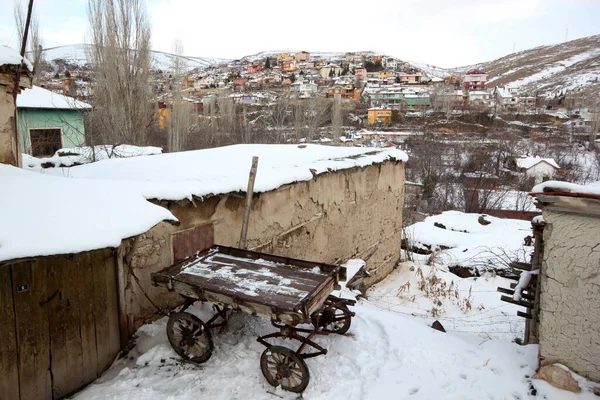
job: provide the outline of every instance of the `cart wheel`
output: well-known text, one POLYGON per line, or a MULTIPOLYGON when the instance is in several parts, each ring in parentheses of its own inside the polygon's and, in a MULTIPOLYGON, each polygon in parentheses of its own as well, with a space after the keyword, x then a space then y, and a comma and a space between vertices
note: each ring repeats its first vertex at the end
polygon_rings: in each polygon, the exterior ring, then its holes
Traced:
MULTIPOLYGON (((345 334, 349 330, 351 323, 351 314, 346 305, 343 304, 338 307, 329 307, 324 309, 320 314, 319 325, 323 330, 338 334, 345 334)), ((312 319, 314 325, 316 326, 316 319, 314 316, 312 319)))
POLYGON ((204 322, 197 317, 187 312, 178 312, 170 315, 167 325, 167 335, 170 343, 173 348, 183 359, 198 363, 206 362, 211 356, 213 348, 213 344, 210 331, 204 322))
POLYGON ((304 391, 308 384, 310 379, 309 369, 303 359, 295 352, 285 347, 279 346, 273 346, 266 349, 261 356, 260 363, 262 372, 269 384, 276 387, 280 385, 285 390, 298 393, 304 391))

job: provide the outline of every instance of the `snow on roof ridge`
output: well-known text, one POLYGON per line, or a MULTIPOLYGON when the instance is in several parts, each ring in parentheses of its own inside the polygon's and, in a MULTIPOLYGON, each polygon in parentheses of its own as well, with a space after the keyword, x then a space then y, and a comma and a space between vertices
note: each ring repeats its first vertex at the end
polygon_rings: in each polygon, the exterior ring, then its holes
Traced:
POLYGON ((48 109, 71 110, 87 110, 93 108, 89 104, 61 94, 56 93, 41 87, 33 85, 31 89, 23 90, 17 97, 17 108, 39 108, 48 109))
POLYGON ((259 157, 259 161, 254 192, 265 192, 273 190, 283 185, 313 179, 315 174, 366 166, 391 160, 406 162, 409 158, 402 150, 362 147, 342 147, 311 144, 303 145, 246 144, 183 152, 162 154, 149 157, 105 160, 90 164, 72 167, 67 172, 60 168, 45 169, 43 173, 57 175, 67 175, 73 178, 104 179, 126 182, 128 186, 137 188, 148 199, 174 200, 191 199, 195 197, 245 191, 247 187, 247 178, 253 155, 259 157))
POLYGON ((55 176, 48 176, 0 163, 0 178, 3 190, 0 202, 0 261, 12 260, 26 257, 70 254, 104 248, 118 247, 123 239, 141 234, 164 220, 178 221, 167 209, 147 201, 136 188, 129 187, 126 183, 102 180, 72 179, 55 176))
POLYGON ((523 168, 528 169, 542 162, 545 162, 556 168, 560 168, 560 167, 553 158, 543 158, 538 155, 529 156, 525 155, 519 157, 515 159, 515 163, 516 163, 518 168, 523 168))
POLYGON ((28 61, 25 57, 21 57, 20 53, 13 49, 7 46, 3 45, 0 48, 0 66, 5 65, 21 65, 22 61, 24 63, 29 71, 33 71, 33 67, 29 60, 28 61))
POLYGON ((533 194, 550 193, 559 193, 582 194, 586 194, 600 196, 600 181, 582 185, 561 181, 546 181, 535 186, 531 189, 533 194))

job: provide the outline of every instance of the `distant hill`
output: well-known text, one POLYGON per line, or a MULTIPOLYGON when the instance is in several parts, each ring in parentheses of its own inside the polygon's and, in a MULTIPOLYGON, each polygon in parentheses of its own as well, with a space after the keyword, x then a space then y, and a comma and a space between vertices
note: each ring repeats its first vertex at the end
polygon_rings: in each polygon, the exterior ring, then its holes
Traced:
MULTIPOLYGON (((508 85, 522 88, 523 92, 537 93, 549 97, 568 91, 588 90, 592 92, 600 89, 600 34, 555 45, 542 46, 508 55, 493 61, 455 68, 443 68, 424 63, 404 60, 394 56, 404 68, 415 68, 421 70, 426 76, 442 78, 449 75, 461 75, 470 69, 477 68, 488 72, 488 87, 508 85)), ((86 65, 85 44, 80 44, 44 49, 44 57, 54 71, 60 71, 69 66, 82 66, 86 65)), ((213 66, 225 63, 232 60, 217 58, 184 56, 188 69, 213 66)), ((152 64, 155 69, 170 70, 174 55, 166 52, 152 51, 152 64)), ((251 62, 284 53, 292 53, 296 51, 266 51, 240 58, 251 62)), ((347 52, 311 52, 312 56, 336 61, 342 59, 347 52)), ((371 51, 356 52, 367 56, 381 53, 371 51)))
POLYGON ((591 91, 600 89, 600 35, 596 35, 553 45, 542 46, 508 55, 496 60, 460 68, 464 70, 476 67, 488 72, 488 87, 507 85, 520 88, 524 91, 535 92, 550 97, 565 91, 574 91, 584 88, 591 91))
MULTIPOLYGON (((58 71, 68 65, 82 67, 87 64, 86 53, 86 48, 87 44, 79 44, 75 45, 69 45, 43 49, 43 59, 48 62, 53 70, 58 71)), ((188 69, 218 65, 218 64, 230 61, 226 59, 204 57, 197 57, 183 56, 184 61, 188 69)), ((166 70, 170 69, 172 64, 172 60, 175 55, 169 53, 157 51, 151 51, 152 63, 153 68, 157 69, 166 70)))

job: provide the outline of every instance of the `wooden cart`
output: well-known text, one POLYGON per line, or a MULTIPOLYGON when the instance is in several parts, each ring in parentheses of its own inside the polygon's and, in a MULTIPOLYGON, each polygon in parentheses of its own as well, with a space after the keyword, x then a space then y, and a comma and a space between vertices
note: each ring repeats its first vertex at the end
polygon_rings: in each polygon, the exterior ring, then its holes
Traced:
POLYGON ((263 374, 270 384, 294 392, 302 392, 308 384, 310 378, 305 359, 326 354, 327 350, 313 341, 314 336, 332 333, 343 334, 348 331, 354 313, 348 310, 348 306, 354 305, 354 301, 336 297, 330 294, 339 287, 338 282, 346 279, 346 267, 300 260, 223 246, 216 245, 152 275, 154 286, 162 286, 183 296, 186 300, 181 310, 171 313, 167 325, 167 336, 175 351, 184 359, 201 364, 210 358, 213 348, 211 329, 225 325, 228 310, 236 310, 270 319, 277 331, 256 339, 267 348, 261 355, 260 366, 263 374), (215 316, 205 322, 185 310, 197 300, 214 303, 215 316), (276 338, 292 338, 301 343, 296 350, 270 344, 267 340, 276 338))

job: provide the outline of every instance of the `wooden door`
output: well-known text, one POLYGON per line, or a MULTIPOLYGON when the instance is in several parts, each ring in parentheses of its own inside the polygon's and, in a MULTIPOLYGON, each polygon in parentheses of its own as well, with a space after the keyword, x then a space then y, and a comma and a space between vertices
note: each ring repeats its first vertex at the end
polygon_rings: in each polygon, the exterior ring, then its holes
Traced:
POLYGON ((0 399, 4 398, 3 384, 17 389, 5 398, 18 399, 56 399, 66 396, 94 380, 111 365, 120 348, 115 261, 112 251, 107 249, 77 255, 72 257, 58 256, 41 258, 34 261, 16 263, 0 269, 0 285, 10 281, 11 297, 4 290, 0 295, 0 323, 12 324, 13 329, 0 330, 2 351, 0 355, 2 379, 7 376, 9 380, 0 379, 0 399), (13 365, 3 362, 14 358, 13 365), (11 302, 13 309, 12 315, 9 306, 11 302), (16 365, 16 372, 11 368, 16 365))

